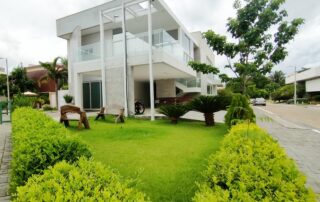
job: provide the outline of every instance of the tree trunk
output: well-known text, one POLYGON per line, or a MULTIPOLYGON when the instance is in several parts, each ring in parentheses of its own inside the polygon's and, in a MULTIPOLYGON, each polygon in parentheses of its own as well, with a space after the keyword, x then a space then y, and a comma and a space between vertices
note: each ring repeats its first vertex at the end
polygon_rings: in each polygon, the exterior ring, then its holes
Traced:
POLYGON ((205 120, 206 126, 214 126, 215 124, 214 117, 214 113, 210 112, 212 113, 204 113, 205 120))
POLYGON ((176 117, 170 117, 171 123, 173 124, 177 124, 178 122, 178 118, 176 117))

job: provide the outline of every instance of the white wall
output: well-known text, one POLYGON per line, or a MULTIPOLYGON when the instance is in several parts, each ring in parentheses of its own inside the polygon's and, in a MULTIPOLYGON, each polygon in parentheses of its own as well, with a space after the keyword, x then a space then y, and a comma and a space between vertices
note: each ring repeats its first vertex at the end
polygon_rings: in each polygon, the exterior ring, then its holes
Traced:
POLYGON ((63 97, 68 94, 69 94, 69 90, 59 90, 58 93, 58 109, 60 109, 60 107, 67 104, 64 99, 63 97))
POLYGON ((320 92, 320 78, 316 79, 306 81, 306 92, 320 92))
POLYGON ((57 107, 56 102, 56 93, 54 92, 49 92, 49 96, 50 106, 53 108, 57 107))
MULTIPOLYGON (((320 77, 320 67, 316 68, 312 68, 308 70, 304 71, 300 73, 297 73, 296 77, 297 81, 301 81, 308 80, 320 77)), ((293 74, 292 74, 286 77, 286 84, 289 84, 294 83, 295 79, 295 75, 293 74)))

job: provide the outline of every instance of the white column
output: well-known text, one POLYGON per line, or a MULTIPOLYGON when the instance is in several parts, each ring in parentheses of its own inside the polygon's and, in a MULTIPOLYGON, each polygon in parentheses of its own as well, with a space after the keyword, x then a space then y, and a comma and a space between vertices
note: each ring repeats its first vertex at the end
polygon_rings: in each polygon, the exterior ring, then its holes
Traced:
POLYGON ((83 87, 82 88, 83 80, 83 75, 80 73, 75 72, 74 74, 75 82, 74 88, 75 90, 75 94, 74 99, 75 97, 75 105, 81 108, 83 108, 83 89, 82 91, 83 87))
POLYGON ((150 82, 149 80, 150 86, 150 104, 151 112, 150 110, 151 121, 154 121, 155 119, 154 99, 154 88, 153 69, 153 61, 152 54, 153 56, 152 49, 152 23, 151 0, 148 0, 148 31, 149 49, 149 76, 150 82))
POLYGON ((125 5, 124 0, 122 2, 122 25, 123 43, 123 53, 124 58, 123 63, 124 63, 123 67, 124 67, 123 71, 124 93, 124 102, 125 116, 128 116, 128 101, 127 96, 128 98, 127 91, 127 46, 126 29, 126 16, 125 5))
POLYGON ((105 58, 105 54, 104 31, 103 15, 103 11, 101 11, 99 12, 100 26, 100 47, 101 65, 101 69, 102 87, 102 99, 103 107, 106 107, 107 104, 106 99, 106 75, 105 58))

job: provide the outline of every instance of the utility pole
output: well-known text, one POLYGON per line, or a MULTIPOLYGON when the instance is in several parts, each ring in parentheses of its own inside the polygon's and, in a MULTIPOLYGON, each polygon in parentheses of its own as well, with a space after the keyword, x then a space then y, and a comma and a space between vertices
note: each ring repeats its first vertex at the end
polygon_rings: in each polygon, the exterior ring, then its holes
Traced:
POLYGON ((296 67, 295 65, 294 78, 295 78, 294 83, 294 105, 298 104, 297 103, 297 80, 296 76, 297 74, 296 67))
POLYGON ((154 87, 153 68, 153 58, 152 48, 153 50, 152 37, 152 0, 148 0, 148 32, 149 50, 149 74, 150 92, 150 105, 151 110, 150 113, 151 121, 154 121, 155 119, 154 99, 154 87))

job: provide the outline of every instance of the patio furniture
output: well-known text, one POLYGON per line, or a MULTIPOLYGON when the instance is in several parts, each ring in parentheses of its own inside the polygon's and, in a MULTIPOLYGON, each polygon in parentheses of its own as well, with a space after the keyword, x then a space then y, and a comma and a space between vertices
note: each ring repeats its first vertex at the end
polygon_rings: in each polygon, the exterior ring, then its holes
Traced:
POLYGON ((121 123, 119 122, 124 123, 125 122, 124 119, 124 110, 126 109, 122 108, 121 108, 118 115, 115 120, 115 123, 121 123))
POLYGON ((72 105, 65 105, 60 107, 60 123, 64 123, 65 127, 69 127, 70 126, 69 121, 78 121, 78 128, 79 130, 82 126, 83 124, 86 129, 90 129, 89 123, 85 112, 80 110, 80 108, 72 105), (78 119, 69 119, 67 116, 68 113, 75 113, 80 115, 80 118, 78 119))
POLYGON ((102 118, 104 121, 105 119, 105 115, 106 115, 105 111, 105 107, 102 107, 99 112, 98 112, 96 117, 95 120, 99 120, 97 119, 102 118))

